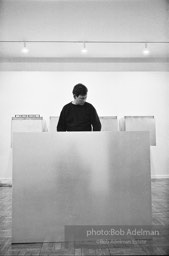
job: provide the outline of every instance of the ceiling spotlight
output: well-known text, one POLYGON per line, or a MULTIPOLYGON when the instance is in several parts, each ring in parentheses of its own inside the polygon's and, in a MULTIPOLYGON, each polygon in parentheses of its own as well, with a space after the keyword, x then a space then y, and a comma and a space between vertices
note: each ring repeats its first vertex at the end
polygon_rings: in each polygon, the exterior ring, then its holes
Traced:
POLYGON ((143 50, 143 54, 145 55, 149 55, 150 53, 149 49, 148 48, 147 43, 145 43, 145 46, 143 50))
POLYGON ((21 51, 22 51, 22 53, 26 54, 30 51, 29 50, 26 46, 26 42, 24 40, 24 46, 21 51))
POLYGON ((83 42, 83 47, 81 51, 83 54, 87 53, 88 50, 87 50, 85 42, 83 42))

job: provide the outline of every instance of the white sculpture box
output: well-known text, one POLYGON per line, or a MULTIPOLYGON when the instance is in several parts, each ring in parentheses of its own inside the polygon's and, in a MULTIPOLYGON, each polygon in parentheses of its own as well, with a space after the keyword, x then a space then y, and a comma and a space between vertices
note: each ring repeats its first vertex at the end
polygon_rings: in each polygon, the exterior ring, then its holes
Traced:
POLYGON ((59 132, 57 133, 15 133, 13 144, 13 178, 12 243, 39 242, 52 242, 64 240, 64 225, 150 225, 152 220, 151 205, 150 155, 149 135, 148 132, 59 132))
POLYGON ((118 131, 118 123, 117 116, 100 116, 101 125, 102 125, 101 131, 118 131))

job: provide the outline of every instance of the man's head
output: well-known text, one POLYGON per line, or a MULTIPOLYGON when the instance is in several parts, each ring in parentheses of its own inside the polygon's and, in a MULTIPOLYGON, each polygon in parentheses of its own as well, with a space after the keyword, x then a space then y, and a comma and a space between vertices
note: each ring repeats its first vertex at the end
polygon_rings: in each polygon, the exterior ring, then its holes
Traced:
POLYGON ((78 85, 77 83, 74 87, 72 92, 74 97, 74 103, 78 105, 83 105, 85 103, 87 96, 87 94, 88 90, 86 86, 80 83, 78 85))

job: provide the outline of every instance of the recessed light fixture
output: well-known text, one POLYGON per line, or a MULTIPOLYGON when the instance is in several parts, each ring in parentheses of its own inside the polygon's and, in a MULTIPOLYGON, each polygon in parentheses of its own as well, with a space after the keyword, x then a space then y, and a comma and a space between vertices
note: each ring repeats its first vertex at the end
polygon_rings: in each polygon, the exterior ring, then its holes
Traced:
POLYGON ((149 55, 150 53, 149 48, 148 50, 148 45, 149 44, 145 43, 145 46, 142 52, 145 56, 149 55))
POLYGON ((22 51, 22 53, 26 54, 30 51, 29 50, 26 46, 26 42, 24 40, 24 46, 21 51, 22 51))
POLYGON ((88 51, 86 47, 86 43, 84 42, 83 42, 83 47, 81 51, 83 54, 87 53, 87 51, 88 51))

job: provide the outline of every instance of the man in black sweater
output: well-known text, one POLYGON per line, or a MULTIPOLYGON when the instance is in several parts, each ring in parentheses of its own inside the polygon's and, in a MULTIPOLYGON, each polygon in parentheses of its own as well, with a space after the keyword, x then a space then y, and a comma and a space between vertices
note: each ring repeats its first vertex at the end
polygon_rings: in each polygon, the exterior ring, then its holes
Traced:
POLYGON ((72 92, 73 94, 74 100, 64 106, 60 114, 60 115, 57 127, 57 131, 100 131, 101 129, 101 124, 97 113, 95 108, 94 108, 92 104, 86 102, 87 94, 88 90, 87 87, 82 84, 79 84, 75 85, 72 92))

